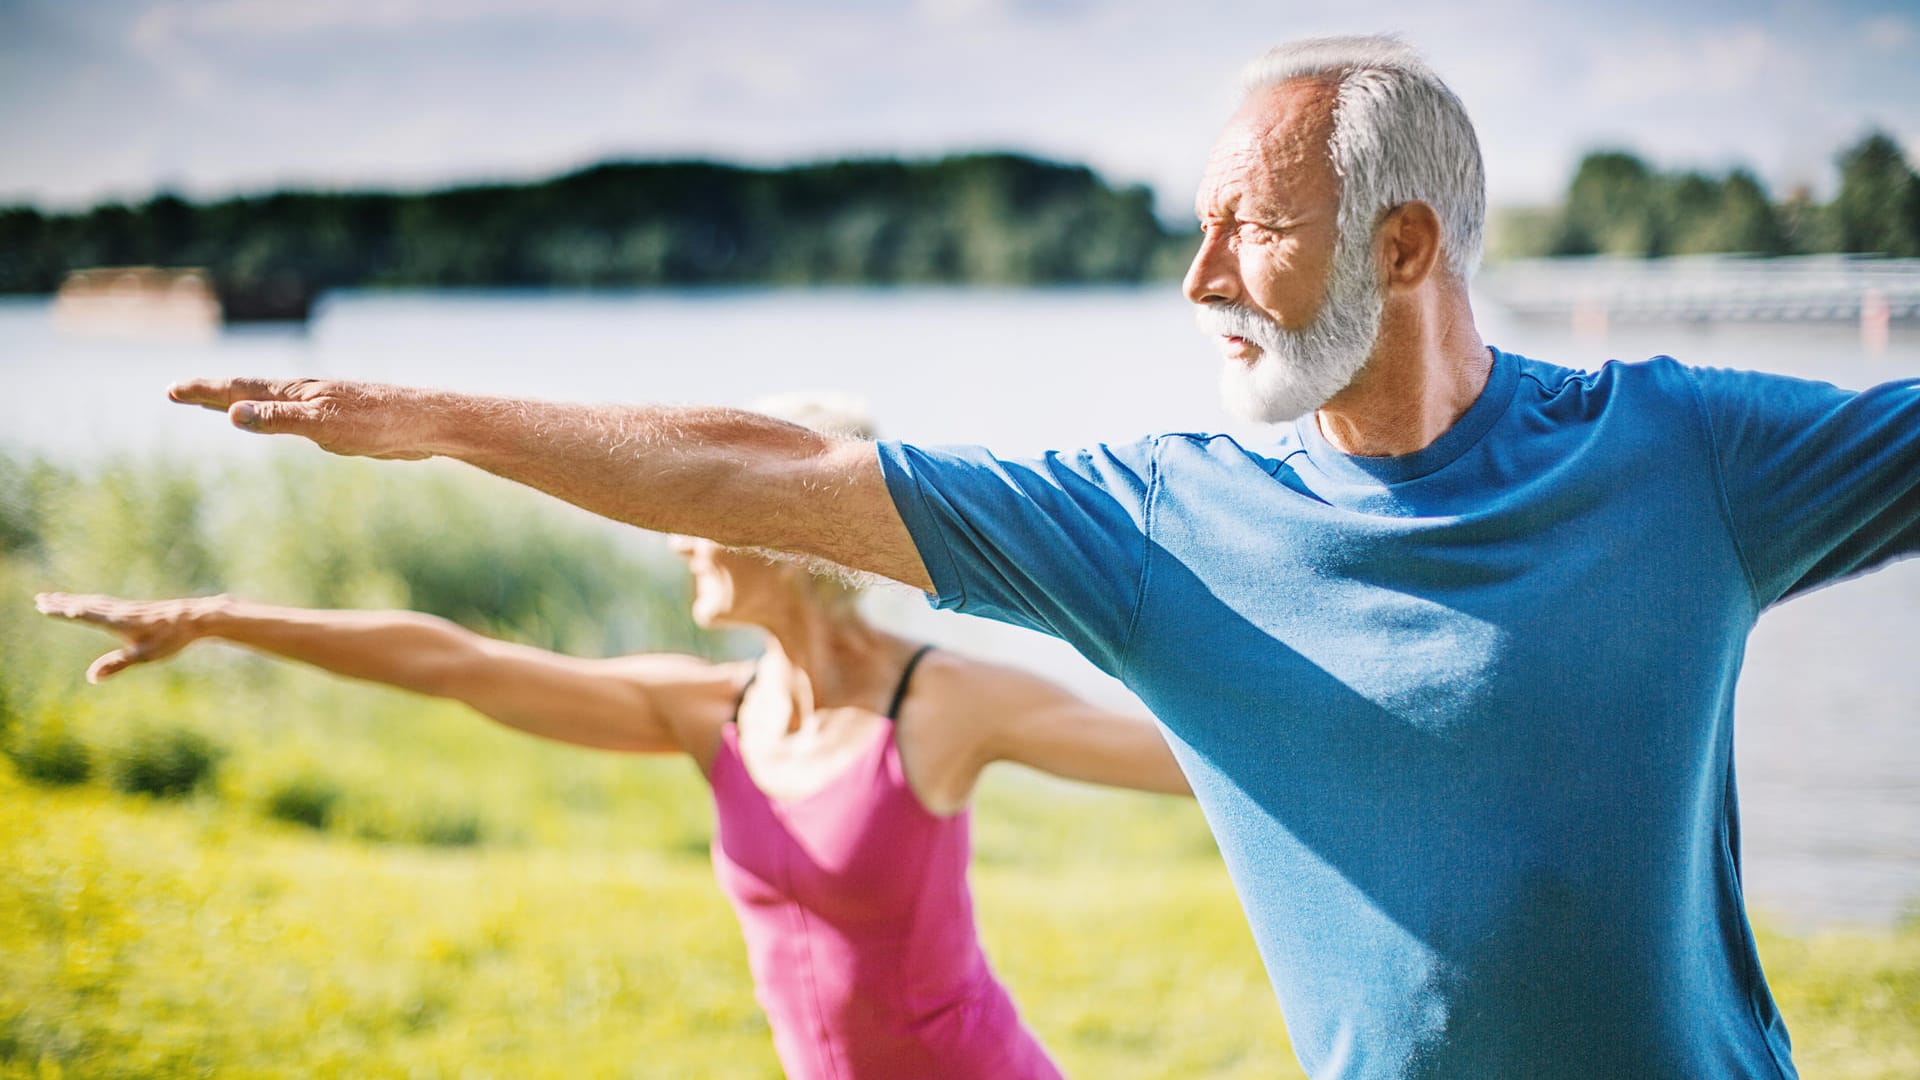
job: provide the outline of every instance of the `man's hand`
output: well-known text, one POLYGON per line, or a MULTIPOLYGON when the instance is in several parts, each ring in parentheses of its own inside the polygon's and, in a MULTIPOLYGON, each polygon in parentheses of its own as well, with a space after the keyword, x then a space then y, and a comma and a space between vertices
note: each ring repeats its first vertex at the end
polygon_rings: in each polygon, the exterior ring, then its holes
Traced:
POLYGON ((331 453, 348 456, 416 460, 434 456, 423 438, 430 411, 417 391, 377 384, 303 379, 280 381, 242 378, 238 379, 194 379, 173 384, 167 391, 171 401, 225 411, 235 426, 257 433, 304 436, 331 453))
POLYGON ((201 636, 196 620, 200 614, 225 601, 222 597, 144 602, 128 601, 106 596, 41 593, 35 596, 36 609, 42 614, 101 627, 125 639, 126 646, 98 657, 85 673, 89 683, 97 683, 129 667, 170 657, 201 636))

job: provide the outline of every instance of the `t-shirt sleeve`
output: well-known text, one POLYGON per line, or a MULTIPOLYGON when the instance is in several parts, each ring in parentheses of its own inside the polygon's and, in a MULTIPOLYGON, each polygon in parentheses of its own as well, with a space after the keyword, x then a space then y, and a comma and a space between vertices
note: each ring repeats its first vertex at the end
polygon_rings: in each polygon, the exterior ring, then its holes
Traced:
POLYGON ((1702 397, 1735 536, 1762 606, 1880 565, 1920 549, 1920 380, 1895 381, 1855 393, 1826 383, 1748 372, 1696 368, 1692 375, 1702 397))
POLYGON ((1003 460, 978 447, 924 448, 888 440, 878 448, 890 494, 917 547, 933 583, 935 605, 1023 626, 1063 638, 1111 674, 1120 672, 1142 588, 1147 548, 1147 518, 1152 486, 1153 441, 1046 455, 1032 460, 1003 460))

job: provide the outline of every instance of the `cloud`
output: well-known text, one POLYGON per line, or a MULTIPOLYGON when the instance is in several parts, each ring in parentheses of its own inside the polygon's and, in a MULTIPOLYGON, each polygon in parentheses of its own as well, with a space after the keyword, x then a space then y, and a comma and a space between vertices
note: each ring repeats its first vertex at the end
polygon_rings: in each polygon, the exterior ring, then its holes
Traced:
POLYGON ((1835 147, 1868 122, 1909 133, 1920 125, 1920 79, 1905 60, 1917 28, 1911 16, 1843 19, 1794 7, 1762 8, 1710 27, 1692 12, 1640 4, 1606 12, 1518 0, 1464 0, 1456 9, 1396 0, 1337 10, 1305 0, 1220 0, 1203 16, 1149 0, 708 0, 97 0, 99 6, 43 0, 24 60, 9 64, 7 26, 0 26, 0 117, 21 152, 0 156, 0 202, 21 197, 76 201, 109 190, 141 192, 164 180, 209 194, 281 184, 415 184, 560 171, 606 156, 708 155, 763 163, 862 154, 926 154, 1005 147, 1090 163, 1116 182, 1151 181, 1167 213, 1181 215, 1216 126, 1229 110, 1237 66, 1271 42, 1309 34, 1399 29, 1451 80, 1480 124, 1493 200, 1554 198, 1581 151, 1603 140, 1635 145, 1664 163, 1807 162, 1820 173, 1835 147), (121 150, 154 147, 147 171, 121 150))
POLYGON ((919 14, 929 22, 937 25, 970 23, 982 21, 1001 21, 1005 17, 1009 5, 1007 0, 918 0, 915 6, 919 14))
POLYGON ((170 23, 187 33, 240 36, 290 36, 324 31, 401 32, 451 24, 468 24, 509 19, 589 20, 650 25, 674 13, 675 7, 664 0, 217 0, 207 3, 165 5, 170 23))
POLYGON ((1804 82, 1808 69, 1804 54, 1785 48, 1769 31, 1754 25, 1703 29, 1686 37, 1643 39, 1635 34, 1595 53, 1585 92, 1590 101, 1609 106, 1643 105, 1676 96, 1737 95, 1787 81, 1804 82))
POLYGON ((1867 20, 1861 27, 1861 40, 1871 49, 1881 52, 1898 52, 1920 43, 1920 32, 1912 21, 1898 15, 1884 15, 1867 20))
POLYGON ((182 31, 185 13, 191 10, 180 4, 165 4, 151 9, 132 23, 127 32, 127 45, 130 52, 150 64, 187 101, 206 101, 212 98, 219 81, 214 64, 185 38, 182 31))

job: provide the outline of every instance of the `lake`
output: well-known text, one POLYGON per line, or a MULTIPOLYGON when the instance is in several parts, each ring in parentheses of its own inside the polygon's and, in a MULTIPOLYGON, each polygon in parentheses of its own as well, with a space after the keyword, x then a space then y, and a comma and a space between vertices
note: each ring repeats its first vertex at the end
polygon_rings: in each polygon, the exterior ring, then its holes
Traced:
MULTIPOLYGON (((0 402, 0 447, 77 463, 119 453, 236 459, 315 451, 236 433, 217 417, 164 403, 163 386, 186 375, 316 376, 371 379, 575 400, 644 400, 742 404, 776 391, 837 390, 865 399, 887 434, 923 442, 981 442, 1016 453, 1171 430, 1223 430, 1257 442, 1261 430, 1223 422, 1213 391, 1218 360, 1172 285, 1062 290, 873 290, 602 293, 343 293, 326 297, 307 330, 246 329, 205 341, 141 343, 60 336, 44 300, 0 300, 0 365, 11 390, 0 402)), ((1795 926, 1889 922, 1920 897, 1920 612, 1920 563, 1905 563, 1858 582, 1797 599, 1764 616, 1753 638, 1738 698, 1737 750, 1750 904, 1795 926)), ((1617 327, 1603 337, 1578 337, 1562 326, 1517 322, 1482 303, 1481 324, 1489 343, 1574 368, 1667 352, 1689 363, 1771 370, 1854 386, 1920 375, 1920 327, 1896 324, 1888 348, 1870 354, 1853 326, 1743 324, 1617 327)), ((1100 700, 1122 704, 1131 696, 1054 640, 927 609, 911 593, 878 596, 875 607, 900 630, 1037 668, 1100 700)), ((85 581, 47 584, 85 590, 85 581)))

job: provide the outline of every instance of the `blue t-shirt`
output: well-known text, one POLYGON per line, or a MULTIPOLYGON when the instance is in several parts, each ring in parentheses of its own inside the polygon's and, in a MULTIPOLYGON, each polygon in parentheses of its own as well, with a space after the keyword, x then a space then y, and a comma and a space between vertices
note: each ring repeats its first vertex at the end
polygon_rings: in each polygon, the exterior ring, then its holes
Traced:
POLYGON ((1317 1077, 1794 1077, 1787 1034, 1761 974, 1742 899, 1732 745, 1734 688, 1750 627, 1769 604, 1920 547, 1920 382, 1856 392, 1780 376, 1688 368, 1666 358, 1578 373, 1499 351, 1478 402, 1430 447, 1400 458, 1359 458, 1335 451, 1310 417, 1267 446, 1186 433, 1015 462, 982 451, 881 444, 886 481, 937 589, 936 604, 1056 634, 1135 691, 1157 715, 1214 830, 1306 1070, 1317 1077))

